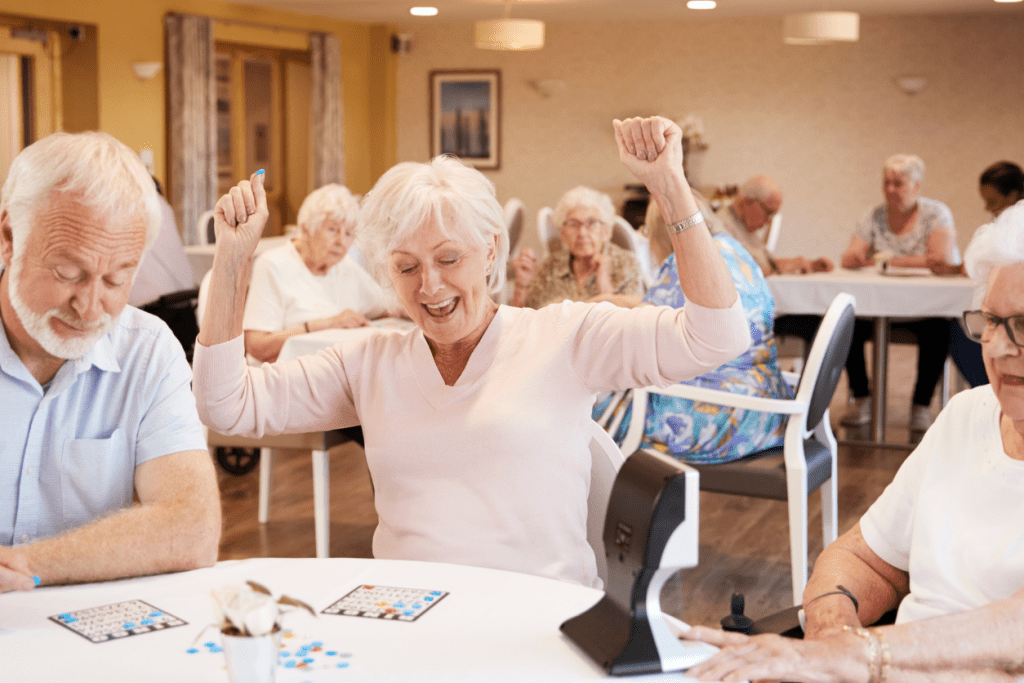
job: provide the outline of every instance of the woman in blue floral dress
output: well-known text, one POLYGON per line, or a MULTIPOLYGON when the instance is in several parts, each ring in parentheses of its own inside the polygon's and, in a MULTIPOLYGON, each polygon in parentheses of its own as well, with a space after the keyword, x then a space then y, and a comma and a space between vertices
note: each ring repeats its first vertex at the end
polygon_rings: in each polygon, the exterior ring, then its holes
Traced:
MULTIPOLYGON (((754 452, 782 444, 786 423, 784 415, 723 406, 673 397, 650 395, 648 401, 642 445, 695 464, 714 464, 734 460, 754 452)), ((727 263, 749 321, 752 343, 747 352, 714 371, 683 383, 695 386, 760 397, 788 399, 793 395, 783 378, 777 360, 777 351, 773 333, 774 301, 759 267, 747 251, 731 236, 719 232, 714 239, 727 263)), ((682 307, 685 301, 679 286, 675 257, 669 249, 653 285, 638 303, 682 307)), ((595 420, 603 415, 611 401, 624 401, 626 413, 613 437, 621 445, 631 419, 631 395, 627 392, 607 395, 600 398, 593 411, 595 420)), ((657 259, 662 235, 668 237, 664 221, 653 202, 645 220, 651 236, 651 249, 657 259)), ((629 305, 629 301, 613 299, 616 303, 629 305)))

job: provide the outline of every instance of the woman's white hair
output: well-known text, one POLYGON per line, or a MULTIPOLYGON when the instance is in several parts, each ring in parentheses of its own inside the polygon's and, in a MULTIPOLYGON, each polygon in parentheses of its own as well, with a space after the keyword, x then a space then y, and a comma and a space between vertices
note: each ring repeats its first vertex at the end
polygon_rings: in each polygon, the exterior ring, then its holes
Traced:
POLYGON ((323 186, 312 192, 305 198, 300 208, 296 219, 299 230, 307 237, 312 237, 330 220, 341 222, 349 220, 354 222, 358 220, 359 210, 359 202, 346 187, 339 184, 332 183, 323 186))
POLYGON ((422 226, 435 221, 448 236, 480 247, 489 252, 497 239, 494 262, 488 277, 488 291, 493 294, 501 291, 504 286, 509 248, 509 241, 501 204, 496 200, 494 184, 479 172, 452 156, 441 155, 426 163, 403 162, 393 167, 382 176, 363 200, 357 228, 357 242, 376 280, 389 292, 394 293, 388 270, 388 255, 404 240, 422 226))
POLYGON ((888 158, 883 165, 883 170, 891 170, 907 178, 913 182, 922 182, 925 169, 925 165, 922 159, 916 155, 908 154, 897 154, 888 158))
POLYGON ((91 131, 77 134, 54 133, 25 148, 14 160, 0 194, 0 213, 7 210, 16 258, 21 254, 31 232, 37 212, 57 195, 70 196, 79 204, 105 221, 144 221, 146 226, 146 251, 152 246, 161 228, 161 210, 154 181, 135 152, 109 134, 91 131))
POLYGON ((995 220, 977 229, 964 255, 964 265, 967 273, 977 286, 973 304, 973 308, 978 308, 984 296, 991 270, 998 266, 1024 263, 1024 203, 1018 203, 1003 211, 995 220))
POLYGON ((610 197, 604 193, 585 186, 578 186, 562 194, 552 213, 552 219, 556 227, 560 229, 564 223, 568 213, 574 209, 581 208, 590 208, 598 211, 606 228, 605 241, 610 238, 616 214, 614 206, 610 197))

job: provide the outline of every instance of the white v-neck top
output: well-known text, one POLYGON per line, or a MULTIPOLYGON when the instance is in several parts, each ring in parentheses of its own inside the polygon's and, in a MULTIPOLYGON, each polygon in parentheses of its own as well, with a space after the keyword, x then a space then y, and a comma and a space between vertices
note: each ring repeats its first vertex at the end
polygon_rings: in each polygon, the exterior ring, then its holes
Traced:
POLYGON ((586 505, 590 472, 589 435, 591 410, 596 392, 650 385, 666 386, 708 372, 747 349, 751 337, 739 301, 728 309, 649 307, 625 309, 608 304, 563 303, 538 310, 500 307, 455 385, 445 386, 422 331, 378 334, 290 361, 248 368, 241 338, 207 348, 197 344, 194 362, 194 390, 201 419, 216 431, 253 436, 322 430, 362 424, 379 521, 372 543, 375 557, 449 562, 536 574, 599 587, 594 555, 586 540, 586 505))

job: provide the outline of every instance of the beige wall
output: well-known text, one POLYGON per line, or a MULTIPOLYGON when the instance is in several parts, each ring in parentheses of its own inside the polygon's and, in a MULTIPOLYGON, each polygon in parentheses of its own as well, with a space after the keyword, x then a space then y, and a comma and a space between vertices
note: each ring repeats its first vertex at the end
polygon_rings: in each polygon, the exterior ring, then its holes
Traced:
POLYGON ((535 210, 554 203, 564 190, 583 182, 608 192, 619 203, 630 177, 617 161, 610 122, 616 116, 660 114, 679 119, 692 112, 704 118, 709 146, 703 163, 702 184, 736 183, 762 171, 775 177, 785 189, 784 228, 777 252, 837 256, 845 248, 855 221, 869 205, 881 203, 881 165, 888 155, 905 151, 920 154, 928 165, 923 194, 949 203, 957 223, 962 248, 985 217, 977 190, 977 177, 986 165, 1004 158, 1024 164, 1024 16, 947 15, 926 17, 862 17, 860 43, 839 46, 799 47, 781 44, 781 18, 633 23, 548 24, 546 48, 532 53, 500 53, 474 49, 471 24, 449 24, 426 30, 422 22, 398 28, 415 36, 412 52, 398 57, 398 160, 428 159, 428 73, 435 68, 498 68, 503 76, 502 168, 486 174, 495 182, 500 201, 517 195, 529 210, 528 237, 534 241, 535 210), (923 92, 912 97, 896 89, 894 76, 919 73, 929 80, 923 92), (567 87, 546 99, 529 87, 529 80, 561 79, 567 87))

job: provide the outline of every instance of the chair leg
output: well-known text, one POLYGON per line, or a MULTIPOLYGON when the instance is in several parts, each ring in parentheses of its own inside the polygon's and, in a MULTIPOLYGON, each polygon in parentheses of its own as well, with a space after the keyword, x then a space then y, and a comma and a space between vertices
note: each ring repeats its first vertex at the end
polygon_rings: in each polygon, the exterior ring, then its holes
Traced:
POLYGON ((832 477, 821 485, 820 490, 821 496, 823 543, 823 547, 826 547, 837 539, 838 532, 837 527, 837 489, 835 478, 832 477))
POLYGON ((330 556, 330 515, 329 492, 329 453, 324 450, 313 450, 312 455, 314 508, 316 554, 317 558, 326 558, 330 556))
POLYGON ((269 518, 270 497, 271 493, 273 461, 274 451, 270 448, 260 448, 258 508, 258 520, 260 524, 265 524, 269 518))
POLYGON ((793 605, 801 605, 803 592, 807 581, 808 569, 808 532, 807 493, 806 472, 795 471, 788 474, 787 488, 790 532, 792 585, 793 593, 793 605))

